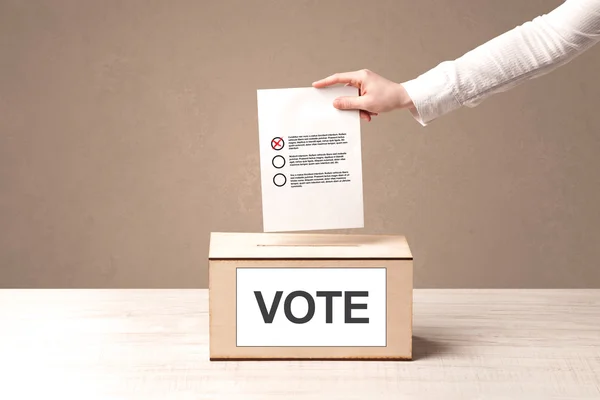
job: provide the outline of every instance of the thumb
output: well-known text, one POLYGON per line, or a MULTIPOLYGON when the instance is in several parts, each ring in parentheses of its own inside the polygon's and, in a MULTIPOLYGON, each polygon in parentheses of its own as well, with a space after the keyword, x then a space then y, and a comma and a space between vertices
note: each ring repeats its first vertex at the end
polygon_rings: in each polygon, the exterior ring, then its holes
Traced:
POLYGON ((354 97, 348 96, 343 96, 335 99, 333 103, 334 107, 338 109, 345 110, 350 110, 365 109, 365 100, 363 96, 354 97))

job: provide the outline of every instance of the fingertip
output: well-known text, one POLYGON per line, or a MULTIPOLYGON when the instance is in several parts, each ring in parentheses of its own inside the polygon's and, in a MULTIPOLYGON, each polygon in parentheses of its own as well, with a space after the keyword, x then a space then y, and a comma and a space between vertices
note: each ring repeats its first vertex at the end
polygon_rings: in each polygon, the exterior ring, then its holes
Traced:
POLYGON ((331 81, 330 77, 328 77, 326 78, 320 79, 313 82, 312 85, 313 87, 318 88, 323 88, 331 84, 330 79, 331 81))

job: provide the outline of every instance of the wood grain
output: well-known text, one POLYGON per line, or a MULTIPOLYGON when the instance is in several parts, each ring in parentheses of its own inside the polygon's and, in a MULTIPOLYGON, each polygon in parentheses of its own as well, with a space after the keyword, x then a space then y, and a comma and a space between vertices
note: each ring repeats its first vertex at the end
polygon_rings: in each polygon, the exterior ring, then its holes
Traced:
POLYGON ((434 290, 414 289, 414 362, 338 361, 301 362, 297 361, 209 362, 208 307, 208 290, 0 290, 0 399, 262 399, 565 399, 600 399, 600 290, 434 290))

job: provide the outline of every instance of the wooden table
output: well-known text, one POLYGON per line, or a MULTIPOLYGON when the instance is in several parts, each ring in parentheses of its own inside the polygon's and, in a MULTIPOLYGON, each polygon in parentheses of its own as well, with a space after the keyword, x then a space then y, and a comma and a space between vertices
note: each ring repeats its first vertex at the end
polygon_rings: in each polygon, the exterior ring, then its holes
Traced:
POLYGON ((321 362, 208 362, 208 294, 206 290, 0 290, 0 399, 229 399, 291 399, 308 398, 331 399, 600 399, 600 290, 416 290, 414 294, 414 362, 341 361, 321 362))

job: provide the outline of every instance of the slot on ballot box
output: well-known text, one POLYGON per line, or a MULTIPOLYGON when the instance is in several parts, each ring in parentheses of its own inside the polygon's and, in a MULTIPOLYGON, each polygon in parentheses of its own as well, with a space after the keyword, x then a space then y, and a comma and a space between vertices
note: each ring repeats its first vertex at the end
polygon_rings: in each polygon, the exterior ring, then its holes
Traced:
POLYGON ((236 233, 214 232, 210 236, 209 266, 210 360, 349 359, 412 360, 412 326, 413 258, 405 236, 290 233, 236 233))

